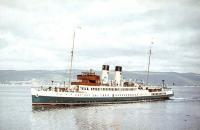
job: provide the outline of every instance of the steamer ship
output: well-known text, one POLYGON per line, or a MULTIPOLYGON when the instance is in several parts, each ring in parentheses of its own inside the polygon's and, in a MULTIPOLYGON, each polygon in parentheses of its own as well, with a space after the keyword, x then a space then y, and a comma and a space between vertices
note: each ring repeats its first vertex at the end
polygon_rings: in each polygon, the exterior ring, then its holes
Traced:
POLYGON ((48 104, 81 104, 104 103, 113 103, 128 102, 132 102, 142 100, 148 101, 151 100, 159 100, 170 99, 168 98, 174 95, 174 94, 172 89, 165 86, 164 85, 160 86, 149 86, 145 85, 142 83, 137 83, 132 81, 128 81, 122 80, 122 67, 120 66, 116 66, 115 69, 115 80, 111 80, 111 81, 108 80, 109 72, 109 65, 103 65, 102 69, 102 73, 101 77, 94 72, 90 71, 88 72, 84 72, 79 75, 77 75, 77 81, 73 82, 71 82, 71 85, 67 87, 51 87, 39 89, 37 90, 32 88, 31 93, 32 91, 32 104, 39 104, 43 105, 48 104))
POLYGON ((172 89, 166 87, 163 79, 163 85, 159 86, 148 86, 149 71, 151 51, 150 47, 149 54, 148 71, 146 84, 122 79, 122 66, 115 66, 115 75, 114 80, 109 80, 109 65, 102 65, 102 72, 101 76, 92 71, 87 72, 83 72, 77 76, 77 81, 71 83, 71 77, 72 65, 74 48, 75 30, 74 32, 73 43, 72 47, 70 64, 69 73, 69 82, 67 87, 52 87, 54 86, 46 87, 42 87, 38 89, 31 88, 32 100, 32 104, 35 105, 56 104, 54 105, 61 104, 82 104, 105 103, 113 103, 128 102, 132 102, 142 100, 161 100, 168 99, 175 94, 172 89))

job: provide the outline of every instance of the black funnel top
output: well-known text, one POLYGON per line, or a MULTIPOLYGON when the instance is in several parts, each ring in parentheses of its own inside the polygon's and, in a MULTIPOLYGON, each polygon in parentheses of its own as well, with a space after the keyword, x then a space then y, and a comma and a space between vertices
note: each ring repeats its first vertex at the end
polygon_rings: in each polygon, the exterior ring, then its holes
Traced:
POLYGON ((102 70, 108 70, 109 72, 109 65, 103 65, 102 68, 102 70))
POLYGON ((121 72, 122 71, 122 67, 120 66, 116 66, 115 69, 115 71, 120 71, 121 72))

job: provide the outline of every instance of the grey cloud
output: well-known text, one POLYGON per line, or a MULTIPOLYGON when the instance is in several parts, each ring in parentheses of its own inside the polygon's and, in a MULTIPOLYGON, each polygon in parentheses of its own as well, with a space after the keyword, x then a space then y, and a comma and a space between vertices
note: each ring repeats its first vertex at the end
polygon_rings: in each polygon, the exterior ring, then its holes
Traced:
POLYGON ((147 51, 144 47, 137 45, 136 47, 134 44, 128 48, 123 48, 125 49, 121 48, 122 49, 116 48, 99 48, 98 50, 94 49, 90 48, 92 49, 87 49, 75 50, 75 54, 82 56, 86 56, 86 57, 88 56, 96 58, 107 57, 112 57, 127 56, 127 57, 132 56, 136 56, 147 55, 147 51))
MULTIPOLYGON (((170 30, 177 31, 183 31, 188 29, 192 29, 197 30, 195 29, 200 29, 199 20, 200 22, 200 13, 199 6, 198 6, 200 2, 198 2, 194 0, 195 1, 178 1, 180 2, 172 1, 167 1, 163 2, 161 7, 162 8, 150 9, 145 11, 141 13, 134 12, 134 8, 132 12, 131 12, 115 14, 111 16, 96 16, 92 17, 85 15, 82 18, 84 22, 82 23, 87 24, 88 24, 92 26, 120 26, 126 23, 130 23, 134 26, 135 21, 140 21, 152 22, 147 28, 147 30, 154 31, 162 32, 165 31, 172 31, 170 30)), ((158 1, 153 1, 151 2, 155 2, 155 4, 159 6, 158 1)), ((146 30, 142 30, 144 34, 146 30)))
MULTIPOLYGON (((0 37, 0 50, 5 49, 9 46, 15 46, 15 43, 23 41, 22 45, 26 47, 29 51, 25 53, 12 54, 10 57, 1 57, 1 64, 5 67, 8 62, 9 65, 18 64, 18 67, 30 66, 39 68, 38 60, 44 60, 41 64, 41 67, 55 67, 56 65, 51 65, 53 59, 57 62, 62 63, 69 60, 69 43, 67 43, 66 48, 67 49, 55 47, 62 45, 57 43, 51 36, 55 33, 47 35, 44 30, 44 37, 36 28, 55 21, 55 25, 44 27, 48 33, 48 28, 59 25, 63 19, 61 18, 54 20, 57 15, 61 13, 61 17, 66 15, 67 12, 75 16, 83 26, 85 25, 91 28, 96 28, 96 32, 103 28, 98 34, 100 38, 95 40, 99 41, 104 37, 109 39, 109 35, 115 35, 115 37, 121 37, 120 42, 124 42, 124 48, 115 48, 109 47, 109 41, 105 47, 98 44, 102 43, 97 41, 99 48, 84 48, 85 41, 79 41, 83 44, 81 49, 77 44, 75 51, 75 59, 83 61, 76 66, 80 67, 89 65, 86 61, 93 59, 94 67, 101 63, 105 60, 111 64, 116 64, 122 62, 115 57, 125 57, 125 58, 122 64, 129 68, 133 65, 137 68, 142 69, 147 60, 147 47, 134 41, 134 37, 143 37, 146 35, 154 36, 155 34, 159 43, 155 43, 152 50, 152 61, 155 66, 151 68, 161 68, 157 71, 167 70, 168 67, 173 69, 169 71, 180 71, 184 72, 195 71, 199 72, 200 58, 200 27, 199 23, 200 19, 200 2, 197 0, 166 1, 164 0, 140 1, 142 8, 143 2, 146 7, 141 12, 136 10, 135 8, 123 12, 120 8, 113 12, 106 15, 92 15, 89 13, 82 13, 82 10, 86 9, 93 3, 90 1, 83 2, 77 1, 28 1, 12 1, 2 0, 0 6, 0 15, 1 19, 0 24, 0 33, 11 33, 14 39, 0 37), (34 56, 34 52, 39 49, 42 51, 48 51, 50 55, 55 56, 54 58, 45 63, 45 59, 49 55, 40 56, 34 56), (113 60, 109 61, 106 58, 112 59, 114 56, 113 60)), ((126 7, 122 7, 123 10, 126 7)), ((105 42, 107 40, 101 40, 105 42)), ((3 68, 1 65, 0 69, 3 68)))
POLYGON ((8 42, 4 39, 0 38, 0 50, 7 47, 9 44, 9 42, 8 42))

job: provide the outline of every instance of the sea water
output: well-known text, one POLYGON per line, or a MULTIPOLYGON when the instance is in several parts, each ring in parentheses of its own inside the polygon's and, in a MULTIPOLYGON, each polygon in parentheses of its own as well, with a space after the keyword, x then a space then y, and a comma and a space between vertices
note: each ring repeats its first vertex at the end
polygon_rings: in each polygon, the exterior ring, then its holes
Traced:
POLYGON ((149 102, 141 102, 121 104, 108 104, 76 106, 50 106, 32 107, 31 101, 31 97, 30 86, 10 86, 0 85, 0 130, 27 130, 31 129, 36 130, 100 130, 200 130, 200 86, 172 86, 176 95, 169 100, 149 102))

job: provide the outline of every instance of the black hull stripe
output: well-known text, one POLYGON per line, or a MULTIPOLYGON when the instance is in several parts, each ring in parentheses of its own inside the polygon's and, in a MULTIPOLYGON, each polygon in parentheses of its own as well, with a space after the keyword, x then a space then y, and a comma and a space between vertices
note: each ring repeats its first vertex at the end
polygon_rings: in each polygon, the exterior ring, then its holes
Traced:
POLYGON ((106 104, 107 103, 121 103, 136 102, 142 100, 148 101, 155 100, 159 100, 170 99, 168 98, 174 95, 168 95, 152 96, 134 97, 94 97, 96 98, 92 97, 93 98, 89 97, 60 97, 42 96, 37 97, 34 95, 32 95, 32 104, 34 105, 47 104, 45 105, 52 104, 73 104, 89 104, 102 103, 106 104))

